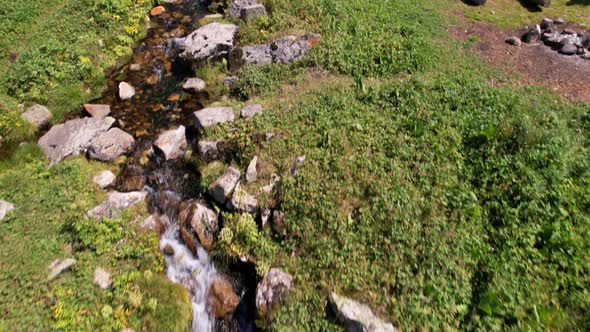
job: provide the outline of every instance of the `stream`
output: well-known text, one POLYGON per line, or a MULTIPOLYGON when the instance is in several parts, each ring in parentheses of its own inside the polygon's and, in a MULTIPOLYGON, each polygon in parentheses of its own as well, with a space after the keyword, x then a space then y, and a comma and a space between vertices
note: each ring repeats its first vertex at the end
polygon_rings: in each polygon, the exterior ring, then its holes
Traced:
POLYGON ((146 38, 137 46, 130 61, 110 75, 107 88, 103 95, 92 103, 111 105, 111 117, 117 118, 117 126, 134 136, 136 140, 134 150, 128 157, 116 182, 116 189, 125 192, 137 190, 148 190, 148 212, 159 215, 160 223, 164 228, 161 232, 160 248, 164 253, 167 277, 172 281, 184 285, 189 291, 192 302, 193 319, 191 331, 196 332, 219 331, 256 331, 254 323, 255 312, 254 308, 255 272, 252 266, 230 266, 222 273, 229 277, 241 301, 235 313, 229 318, 217 321, 207 310, 207 292, 212 282, 219 274, 207 252, 199 244, 196 255, 183 243, 176 220, 181 202, 191 199, 205 199, 199 188, 199 175, 194 164, 190 164, 182 158, 166 161, 161 157, 150 152, 155 139, 162 131, 175 128, 180 125, 187 127, 187 140, 190 146, 195 146, 198 133, 191 131, 189 116, 209 102, 206 92, 194 94, 183 92, 182 86, 187 77, 195 77, 190 65, 178 56, 180 51, 171 40, 184 37, 197 28, 199 20, 208 13, 198 0, 187 0, 178 4, 165 4, 166 11, 158 16, 152 17, 146 38), (130 83, 136 90, 135 96, 129 100, 121 100, 118 96, 118 84, 122 81, 130 83))

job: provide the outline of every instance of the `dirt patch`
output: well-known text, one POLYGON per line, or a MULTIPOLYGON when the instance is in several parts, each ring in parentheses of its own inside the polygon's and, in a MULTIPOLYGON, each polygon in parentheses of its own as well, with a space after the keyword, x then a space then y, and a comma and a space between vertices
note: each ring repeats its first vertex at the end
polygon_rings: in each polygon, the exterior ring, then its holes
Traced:
POLYGON ((514 83, 520 86, 528 86, 532 85, 543 86, 558 93, 565 98, 571 101, 583 101, 590 104, 590 61, 577 56, 568 56, 560 54, 540 42, 528 44, 524 43, 520 46, 509 45, 504 41, 511 36, 521 36, 526 30, 512 30, 502 29, 492 24, 479 23, 467 23, 461 26, 449 28, 449 32, 455 37, 464 40, 471 37, 478 38, 473 50, 485 61, 495 67, 518 75, 519 80, 514 83))

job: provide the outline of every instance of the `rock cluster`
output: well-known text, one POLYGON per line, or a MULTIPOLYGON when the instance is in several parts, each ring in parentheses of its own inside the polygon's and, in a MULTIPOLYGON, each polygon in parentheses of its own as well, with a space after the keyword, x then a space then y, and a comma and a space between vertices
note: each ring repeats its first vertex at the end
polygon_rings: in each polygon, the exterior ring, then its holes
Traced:
MULTIPOLYGON (((590 33, 586 32, 580 33, 568 28, 560 28, 565 23, 560 19, 553 20, 549 18, 545 18, 541 23, 532 28, 527 29, 527 32, 522 36, 522 40, 526 43, 531 43, 540 41, 545 45, 557 51, 561 54, 570 56, 579 55, 590 60, 590 33)), ((507 42, 513 44, 515 37, 511 37, 507 42)))

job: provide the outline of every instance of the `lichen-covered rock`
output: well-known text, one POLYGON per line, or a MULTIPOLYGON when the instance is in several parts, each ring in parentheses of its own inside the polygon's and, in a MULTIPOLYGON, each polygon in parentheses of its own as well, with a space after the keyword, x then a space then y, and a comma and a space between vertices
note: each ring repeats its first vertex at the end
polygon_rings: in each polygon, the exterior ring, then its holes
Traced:
POLYGON ((336 315, 340 322, 344 325, 345 331, 356 332, 397 332, 397 328, 392 323, 386 322, 374 315, 371 309, 367 306, 347 298, 338 295, 332 292, 329 296, 329 305, 336 315))
POLYGON ((181 230, 181 235, 185 243, 193 253, 197 254, 197 246, 195 241, 198 241, 202 245, 205 250, 211 250, 215 236, 219 229, 218 217, 214 210, 202 203, 194 201, 188 204, 186 208, 179 213, 178 220, 181 230))
POLYGON ((232 107, 210 107, 194 112, 194 119, 195 127, 200 130, 209 127, 214 126, 221 123, 232 122, 234 121, 234 116, 232 107))
POLYGON ((78 262, 74 259, 72 258, 68 258, 63 260, 57 259, 51 263, 48 267, 50 271, 48 275, 47 280, 49 281, 53 280, 58 276, 72 267, 74 265, 78 262))
POLYGON ((220 158, 221 148, 224 142, 223 140, 216 140, 214 141, 199 141, 198 146, 198 152, 201 157, 207 161, 215 160, 220 158))
POLYGON ((115 120, 109 116, 104 118, 86 118, 70 120, 65 123, 54 126, 44 136, 40 138, 38 143, 41 147, 45 155, 52 165, 57 163, 69 156, 77 155, 81 152, 89 147, 93 139, 105 132, 111 127, 115 120))
POLYGON ((251 118, 255 116, 256 114, 260 113, 264 110, 263 109, 262 105, 258 104, 251 104, 253 105, 248 105, 243 108, 240 113, 241 118, 251 118))
POLYGON ((256 0, 229 0, 228 9, 229 15, 232 17, 240 17, 241 13, 241 10, 246 7, 258 4, 256 0))
POLYGON ((102 203, 93 209, 87 212, 88 216, 98 221, 100 221, 105 218, 114 218, 119 216, 121 211, 142 202, 146 198, 147 194, 146 192, 135 192, 123 193, 115 191, 112 191, 107 194, 107 199, 102 203))
POLYGON ((233 48, 234 36, 237 30, 237 26, 232 24, 210 23, 196 30, 187 36, 183 44, 184 51, 181 56, 191 61, 200 62, 228 55, 230 50, 233 48))
POLYGON ((36 104, 27 109, 21 116, 23 118, 30 123, 36 128, 40 128, 46 126, 50 121, 52 117, 52 113, 44 106, 36 104))
POLYGON ((182 157, 185 153, 188 146, 185 134, 186 130, 184 126, 181 125, 176 129, 163 132, 157 139, 154 144, 157 149, 162 152, 166 160, 170 160, 182 157))
POLYGON ((273 307, 281 304, 287 297, 292 286, 293 280, 292 276, 276 268, 271 268, 264 276, 260 283, 258 284, 256 294, 256 304, 258 315, 262 318, 268 321, 272 320, 273 307))
POLYGON ((134 138, 129 134, 118 128, 113 128, 99 135, 89 143, 88 151, 89 157, 93 159, 107 162, 111 161, 124 154, 130 152, 135 142, 134 138))
POLYGON ((301 37, 289 36, 276 40, 270 44, 271 52, 274 63, 285 64, 290 64, 302 58, 320 41, 321 37, 319 34, 313 34, 309 33, 301 37))
POLYGON ((215 181, 209 188, 208 192, 211 197, 216 201, 221 204, 225 204, 237 185, 241 174, 240 171, 233 167, 229 167, 222 176, 215 181))
POLYGON ((240 9, 240 16, 242 20, 247 21, 257 17, 266 16, 267 14, 266 7, 262 4, 253 4, 255 5, 246 6, 240 9))

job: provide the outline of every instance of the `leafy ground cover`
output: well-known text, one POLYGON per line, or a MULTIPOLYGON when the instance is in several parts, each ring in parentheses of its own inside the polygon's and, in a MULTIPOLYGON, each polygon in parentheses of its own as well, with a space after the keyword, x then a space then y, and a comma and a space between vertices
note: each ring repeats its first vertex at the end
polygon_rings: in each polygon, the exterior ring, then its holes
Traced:
MULTIPOLYGON (((233 161, 244 169, 255 154, 284 177, 278 192, 289 230, 286 239, 264 232, 259 233, 281 243, 271 265, 283 266, 296 277, 291 301, 279 311, 273 330, 336 330, 340 328, 326 317, 326 293, 334 290, 364 301, 383 316, 398 320, 403 330, 588 330, 590 322, 588 293, 590 288, 589 223, 588 105, 569 103, 545 91, 511 88, 509 80, 483 66, 469 54, 470 44, 450 40, 439 28, 456 19, 445 16, 456 2, 383 1, 379 2, 324 0, 320 1, 268 1, 272 16, 241 30, 244 42, 259 41, 249 29, 263 29, 269 38, 276 33, 272 24, 275 15, 290 23, 275 30, 296 31, 304 25, 322 33, 322 42, 308 60, 290 67, 245 68, 231 94, 239 100, 250 98, 265 105, 267 112, 228 135, 223 126, 206 132, 210 137, 224 137, 238 150, 233 161), (307 157, 296 179, 288 175, 293 161, 299 154, 307 157), (279 138, 256 144, 255 133, 273 131, 279 138), (490 80, 505 82, 504 88, 491 87, 490 80)), ((465 8, 472 15, 483 9, 465 8)), ((264 253, 258 253, 262 261, 268 260, 264 253)), ((497 10, 498 17, 509 17, 497 10)))

